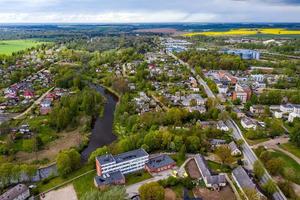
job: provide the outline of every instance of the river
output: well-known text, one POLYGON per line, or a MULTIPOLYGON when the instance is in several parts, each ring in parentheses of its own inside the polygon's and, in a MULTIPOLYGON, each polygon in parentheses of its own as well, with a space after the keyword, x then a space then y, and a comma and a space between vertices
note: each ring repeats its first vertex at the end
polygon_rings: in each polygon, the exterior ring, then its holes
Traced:
POLYGON ((81 156, 83 160, 87 160, 90 154, 91 153, 98 148, 111 143, 117 139, 113 132, 113 128, 114 114, 115 108, 118 101, 118 98, 113 94, 102 87, 93 85, 94 86, 90 86, 95 89, 102 95, 106 98, 106 102, 104 108, 104 112, 102 117, 97 117, 94 123, 90 137, 90 139, 87 147, 82 151, 81 156))

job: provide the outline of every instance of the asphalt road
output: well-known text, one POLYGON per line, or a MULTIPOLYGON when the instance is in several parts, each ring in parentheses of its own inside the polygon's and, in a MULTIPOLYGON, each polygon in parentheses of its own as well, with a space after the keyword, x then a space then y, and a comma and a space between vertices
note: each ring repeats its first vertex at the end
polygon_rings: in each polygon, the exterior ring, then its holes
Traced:
MULTIPOLYGON (((239 128, 231 118, 230 120, 226 121, 227 126, 233 130, 233 135, 236 140, 240 139, 244 140, 244 144, 242 145, 242 149, 244 156, 247 161, 247 164, 248 168, 253 169, 253 165, 258 158, 256 156, 244 138, 242 133, 239 128)), ((204 88, 208 97, 215 98, 217 98, 215 96, 206 83, 200 76, 196 74, 195 70, 188 64, 184 62, 177 57, 173 54, 172 53, 168 53, 168 55, 179 61, 181 64, 187 66, 191 71, 194 76, 196 76, 197 80, 199 84, 203 85, 204 88)), ((279 192, 277 192, 273 194, 273 198, 276 200, 288 200, 278 187, 277 188, 279 192)), ((262 177, 261 181, 262 185, 272 178, 266 170, 265 169, 266 172, 264 176, 262 177)))

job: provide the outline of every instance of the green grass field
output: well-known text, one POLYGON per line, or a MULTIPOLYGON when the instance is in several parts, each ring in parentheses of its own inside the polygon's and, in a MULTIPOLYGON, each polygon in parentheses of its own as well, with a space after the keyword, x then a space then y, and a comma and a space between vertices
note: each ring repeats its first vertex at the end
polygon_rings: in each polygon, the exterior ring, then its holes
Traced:
POLYGON ((29 48, 42 44, 42 42, 40 42, 32 40, 0 40, 0 54, 10 55, 14 52, 17 52, 21 50, 25 50, 25 49, 29 48))
POLYGON ((284 165, 283 167, 284 169, 291 168, 296 172, 295 177, 293 177, 294 181, 293 179, 292 181, 298 184, 300 184, 300 178, 299 180, 300 174, 300 166, 297 162, 287 155, 279 151, 275 150, 275 151, 271 153, 272 158, 280 158, 284 161, 284 165))
POLYGON ((287 151, 288 151, 293 154, 299 158, 300 158, 300 148, 297 147, 291 143, 287 143, 285 144, 281 144, 280 147, 287 151))

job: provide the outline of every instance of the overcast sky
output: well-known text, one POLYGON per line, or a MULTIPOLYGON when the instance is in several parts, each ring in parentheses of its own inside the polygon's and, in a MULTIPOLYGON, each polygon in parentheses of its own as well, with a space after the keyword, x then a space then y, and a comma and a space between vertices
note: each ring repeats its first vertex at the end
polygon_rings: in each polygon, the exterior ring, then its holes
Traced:
POLYGON ((101 23, 153 22, 300 22, 300 0, 0 0, 0 23, 17 23, 21 22, 30 23, 39 23, 72 22, 76 23, 80 22, 101 23))

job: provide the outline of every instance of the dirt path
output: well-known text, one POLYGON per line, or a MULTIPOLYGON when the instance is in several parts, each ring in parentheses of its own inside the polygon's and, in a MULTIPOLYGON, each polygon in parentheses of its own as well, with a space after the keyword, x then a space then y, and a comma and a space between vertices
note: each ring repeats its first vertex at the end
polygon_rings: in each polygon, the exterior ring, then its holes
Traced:
POLYGON ((257 148, 259 146, 264 146, 270 149, 274 149, 282 152, 287 155, 293 159, 300 165, 300 159, 298 157, 291 153, 281 148, 278 144, 283 144, 288 142, 289 140, 289 138, 284 137, 280 137, 275 139, 274 139, 251 146, 251 148, 257 148))
POLYGON ((16 155, 16 159, 21 162, 31 162, 37 159, 40 160, 47 158, 51 161, 50 162, 55 160, 57 154, 62 150, 68 149, 72 147, 75 147, 81 143, 82 136, 79 130, 75 130, 71 132, 64 132, 59 135, 60 137, 56 140, 50 143, 42 150, 36 153, 18 152, 16 155))
POLYGON ((78 199, 74 188, 72 184, 57 190, 50 191, 49 193, 45 194, 45 197, 40 199, 45 200, 76 200, 78 199))

